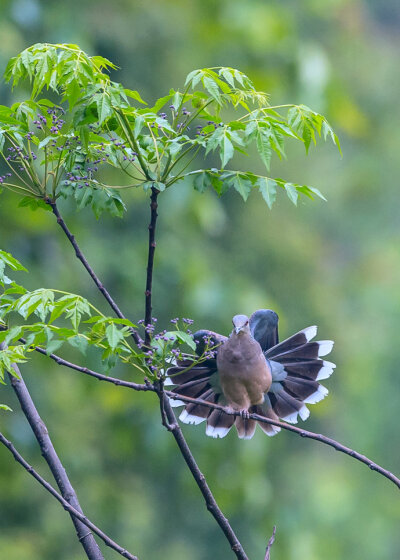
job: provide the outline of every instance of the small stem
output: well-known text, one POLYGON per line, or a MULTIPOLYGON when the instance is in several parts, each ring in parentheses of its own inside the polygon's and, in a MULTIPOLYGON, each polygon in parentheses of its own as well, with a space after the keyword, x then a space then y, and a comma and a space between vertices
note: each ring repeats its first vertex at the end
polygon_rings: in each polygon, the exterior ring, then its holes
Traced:
POLYGON ((180 132, 181 135, 188 127, 191 122, 209 105, 214 101, 216 101, 213 99, 211 99, 206 103, 197 111, 194 114, 186 123, 179 132, 180 132))
POLYGON ((157 211, 158 205, 157 201, 159 192, 156 188, 152 187, 151 191, 152 193, 150 199, 151 216, 150 223, 148 227, 149 232, 148 255, 147 272, 145 296, 145 323, 144 323, 146 331, 145 336, 145 345, 149 346, 151 339, 151 335, 146 328, 148 326, 152 324, 152 283, 153 277, 154 257, 156 245, 155 236, 157 219, 158 215, 157 211))
MULTIPOLYGON (((72 517, 77 519, 102 539, 106 545, 113 549, 125 558, 132 560, 137 560, 137 557, 133 555, 119 545, 111 539, 85 516, 82 512, 71 506, 69 502, 64 499, 52 486, 35 471, 18 452, 10 441, 6 439, 2 433, 0 433, 0 441, 12 454, 15 460, 49 492, 54 497, 59 501, 65 510, 69 512, 72 517)), ((79 539, 81 542, 89 536, 93 538, 91 533, 86 530, 85 534, 79 539)))
POLYGON ((121 126, 125 133, 127 139, 130 144, 132 149, 136 152, 139 163, 142 170, 145 176, 149 181, 152 178, 149 175, 148 169, 144 161, 140 152, 140 148, 137 141, 132 133, 129 122, 126 117, 123 111, 116 109, 117 118, 121 126))
POLYGON ((270 552, 271 548, 275 541, 276 529, 276 525, 275 527, 274 525, 272 534, 268 542, 266 549, 265 557, 264 560, 270 560, 270 552))

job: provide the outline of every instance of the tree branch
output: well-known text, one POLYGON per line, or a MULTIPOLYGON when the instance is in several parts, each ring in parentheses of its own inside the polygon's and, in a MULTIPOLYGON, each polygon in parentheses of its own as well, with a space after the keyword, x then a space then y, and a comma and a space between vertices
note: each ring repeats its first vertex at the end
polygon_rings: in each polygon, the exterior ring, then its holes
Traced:
MULTIPOLYGON (((388 470, 380 466, 363 455, 329 437, 311 432, 294 426, 288 423, 271 420, 257 414, 250 413, 248 417, 260 422, 276 426, 289 431, 296 433, 302 437, 315 440, 325 444, 367 465, 370 469, 379 473, 383 476, 390 480, 400 489, 400 479, 388 470)), ((169 391, 165 391, 166 395, 174 400, 179 400, 188 403, 200 404, 209 408, 223 411, 229 415, 237 416, 241 413, 231 411, 223 406, 198 399, 188 397, 169 391)))
MULTIPOLYGON (((165 395, 162 380, 153 387, 159 397, 162 422, 165 427, 172 433, 183 457, 191 472, 193 477, 199 488, 205 500, 207 508, 215 519, 225 535, 238 560, 248 560, 247 556, 240 542, 236 536, 228 521, 220 509, 209 487, 194 458, 184 437, 168 399, 165 399, 165 395)), ((148 259, 145 298, 145 322, 146 332, 145 343, 148 347, 151 342, 151 332, 149 327, 152 321, 152 282, 153 276, 154 256, 156 244, 155 237, 157 218, 158 216, 157 211, 158 205, 157 200, 159 192, 156 188, 152 187, 151 202, 151 215, 149 229, 148 259)))
MULTIPOLYGON (((97 276, 82 252, 74 236, 68 228, 65 222, 59 212, 56 202, 49 198, 45 200, 51 207, 54 215, 56 216, 58 225, 61 227, 75 251, 76 256, 81 262, 87 271, 99 290, 105 298, 115 313, 119 318, 126 319, 125 316, 100 280, 97 276)), ((140 344, 141 340, 136 330, 130 327, 130 331, 134 339, 136 344, 140 344)))
MULTIPOLYGON (((76 493, 56 452, 49 435, 47 427, 39 415, 26 385, 16 364, 11 365, 17 377, 9 373, 9 377, 13 388, 20 403, 23 412, 29 423, 41 449, 42 455, 46 461, 52 473, 64 499, 73 507, 82 514, 82 511, 76 493)), ((73 522, 75 526, 78 538, 84 549, 89 560, 105 560, 92 534, 87 532, 85 526, 76 517, 71 516, 73 522)), ((5 349, 5 343, 0 343, 0 350, 5 349)))
MULTIPOLYGON (((339 451, 344 453, 365 464, 371 469, 379 473, 390 480, 400 489, 400 479, 388 470, 380 466, 363 455, 341 444, 334 439, 299 428, 284 422, 274 421, 255 414, 250 414, 250 418, 267 424, 274 425, 283 429, 296 433, 302 437, 313 439, 330 446, 339 451)), ((77 365, 67 361, 54 354, 47 355, 59 364, 106 382, 138 391, 146 391, 157 392, 155 387, 151 383, 143 384, 137 384, 111 377, 102 374, 77 365)), ((227 414, 237 416, 238 414, 220 405, 199 399, 188 397, 169 391, 163 390, 165 395, 174 400, 179 400, 188 403, 199 404, 207 407, 211 409, 221 410, 227 414)), ((35 350, 46 356, 45 350, 35 346, 35 350)))
POLYGON ((249 560, 240 542, 232 528, 228 520, 223 514, 216 501, 206 481, 205 477, 200 470, 196 462, 184 437, 168 399, 165 399, 165 395, 163 389, 155 389, 160 399, 161 412, 163 420, 163 424, 172 434, 188 467, 205 500, 207 509, 211 513, 225 535, 230 545, 238 560, 249 560))
MULTIPOLYGON (((69 512, 72 517, 77 519, 102 539, 106 545, 113 549, 125 558, 132 560, 138 560, 136 556, 134 556, 111 539, 95 525, 80 511, 71 506, 69 502, 64 499, 52 486, 35 471, 18 452, 10 441, 6 439, 0 431, 0 441, 12 454, 17 462, 21 464, 24 469, 32 476, 54 497, 59 501, 65 510, 69 512)), ((92 533, 88 533, 89 536, 92 533)))
POLYGON ((266 549, 265 557, 264 560, 270 560, 270 551, 273 544, 275 542, 276 526, 275 527, 274 525, 272 534, 268 542, 266 549))
MULTIPOLYGON (((34 348, 37 352, 50 358, 58 364, 88 375, 97 379, 100 381, 106 381, 118 386, 123 386, 138 391, 154 391, 153 385, 149 384, 139 384, 132 382, 121 380, 121 379, 102 374, 86 367, 83 367, 68 361, 53 353, 49 354, 42 348, 35 346, 34 348)), ((25 344, 26 343, 25 339, 21 338, 20 341, 25 344)))
POLYGON ((148 328, 152 322, 152 284, 154 261, 154 257, 156 245, 155 236, 157 219, 158 215, 157 212, 158 204, 157 200, 159 192, 156 188, 152 187, 151 202, 150 201, 151 215, 150 223, 148 227, 149 233, 148 256, 146 284, 145 297, 145 326, 146 330, 145 339, 145 345, 149 346, 151 339, 151 333, 148 328))

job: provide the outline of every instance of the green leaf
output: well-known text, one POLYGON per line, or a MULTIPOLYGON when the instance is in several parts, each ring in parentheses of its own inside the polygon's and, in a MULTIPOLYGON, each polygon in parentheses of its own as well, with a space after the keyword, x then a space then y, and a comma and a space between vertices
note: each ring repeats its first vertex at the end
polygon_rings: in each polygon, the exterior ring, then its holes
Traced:
POLYGON ((276 197, 277 185, 276 181, 273 180, 266 177, 259 177, 256 183, 263 198, 267 204, 270 209, 275 201, 276 197))
POLYGON ((147 104, 141 97, 139 93, 139 92, 132 90, 124 88, 123 90, 126 95, 131 98, 140 103, 145 105, 147 104))
POLYGON ((203 171, 203 172, 199 174, 195 177, 193 185, 195 190, 196 190, 202 193, 209 187, 212 185, 209 174, 207 171, 203 171))
POLYGON ((108 117, 112 115, 113 111, 111 104, 111 100, 107 92, 102 94, 96 94, 94 97, 96 102, 98 113, 99 124, 102 124, 108 117))
POLYGON ((121 330, 118 329, 115 324, 111 323, 113 324, 108 325, 106 329, 106 337, 112 349, 115 350, 124 339, 124 336, 121 330))
POLYGON ((187 345, 194 351, 196 350, 196 344, 192 336, 187 333, 183 331, 173 331, 170 333, 166 333, 166 337, 170 334, 175 334, 176 338, 182 343, 186 344, 187 345))
POLYGON ((81 353, 85 355, 87 350, 88 342, 86 338, 78 334, 74 336, 67 339, 67 342, 72 346, 78 349, 81 353))
POLYGON ((46 354, 49 355, 55 352, 62 346, 64 342, 63 340, 59 340, 53 339, 46 345, 46 354))
POLYGON ((202 81, 205 88, 210 94, 213 99, 219 104, 221 104, 222 103, 220 91, 218 86, 214 79, 208 76, 205 76, 202 81))
POLYGON ((288 197, 293 203, 293 204, 297 205, 298 196, 298 192, 295 186, 291 183, 284 183, 284 187, 288 197))
POLYGON ((246 201, 250 193, 252 188, 252 183, 250 179, 244 174, 237 173, 233 179, 233 186, 236 191, 240 194, 244 201, 246 201))
POLYGON ((222 140, 220 144, 220 155, 223 169, 225 167, 229 160, 233 157, 234 153, 234 148, 229 136, 229 132, 225 132, 222 138, 222 140))
POLYGON ((13 270, 16 270, 23 271, 27 272, 27 269, 16 259, 9 253, 6 252, 2 250, 0 250, 0 262, 6 263, 4 264, 8 266, 13 270))
POLYGON ((256 144, 258 152, 265 166, 269 171, 272 152, 270 143, 270 139, 268 135, 267 131, 259 128, 256 134, 256 144))
POLYGON ((12 411, 12 409, 6 405, 2 404, 0 404, 0 409, 8 411, 12 411))

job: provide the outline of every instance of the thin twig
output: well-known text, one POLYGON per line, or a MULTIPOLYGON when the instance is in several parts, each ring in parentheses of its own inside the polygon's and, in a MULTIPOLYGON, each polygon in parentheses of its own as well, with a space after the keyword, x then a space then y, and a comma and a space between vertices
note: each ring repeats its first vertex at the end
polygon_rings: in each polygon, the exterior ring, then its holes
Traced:
MULTIPOLYGON (((11 384, 21 405, 22 410, 30 425, 40 447, 42 455, 46 461, 51 471, 63 497, 73 507, 80 512, 82 512, 76 493, 59 458, 51 441, 47 427, 41 418, 36 408, 18 367, 16 364, 11 364, 16 376, 9 373, 11 384)), ((78 538, 85 550, 87 557, 91 560, 105 560, 92 534, 88 533, 84 525, 75 517, 71 516, 73 522, 77 533, 78 538)), ((4 349, 7 345, 0 343, 0 350, 4 349)))
MULTIPOLYGON (((250 413, 248 418, 264 423, 276 426, 289 431, 296 433, 302 437, 315 440, 325 444, 367 465, 370 469, 379 473, 390 480, 400 489, 400 479, 388 470, 380 466, 365 456, 352 449, 345 446, 333 439, 323 435, 314 433, 294 426, 287 423, 271 420, 257 414, 250 413)), ((212 409, 220 410, 229 415, 237 416, 241 413, 231 411, 223 406, 199 399, 188 397, 169 391, 165 391, 166 395, 174 400, 178 400, 187 403, 199 404, 212 409)))
MULTIPOLYGON (((274 421, 255 414, 250 414, 250 417, 260 422, 276 426, 281 428, 298 434, 302 437, 316 440, 348 455, 365 464, 372 470, 376 471, 390 480, 400 488, 400 480, 394 474, 380 466, 363 455, 341 444, 334 439, 299 428, 284 422, 274 421)), ((67 361, 54 354, 50 354, 49 357, 59 364, 106 382, 138 391, 147 391, 156 392, 155 387, 151 383, 143 384, 138 384, 122 380, 102 374, 67 361)), ((238 416, 238 414, 220 405, 199 399, 188 397, 169 391, 164 391, 165 395, 174 400, 179 400, 188 403, 203 405, 211 409, 221 410, 227 414, 238 416)), ((44 355, 47 355, 45 350, 36 346, 34 349, 44 355)))
POLYGON ((269 540, 266 548, 266 552, 264 560, 270 560, 270 552, 271 548, 275 541, 276 527, 274 525, 272 534, 269 540))
MULTIPOLYGON (((123 386, 138 391, 154 391, 153 386, 148 384, 139 384, 122 380, 121 379, 105 375, 85 367, 83 367, 68 361, 53 353, 48 354, 44 349, 35 345, 34 350, 43 355, 47 356, 56 362, 57 364, 62 365, 95 378, 101 381, 106 381, 118 386, 123 386)), ((21 337, 20 341, 25 344, 26 340, 21 337)))
MULTIPOLYGON (((17 462, 22 465, 28 473, 32 476, 54 497, 60 502, 65 510, 69 512, 71 516, 77 519, 102 539, 106 545, 113 549, 125 558, 132 560, 137 560, 137 557, 128 552, 110 538, 94 524, 80 511, 71 506, 53 487, 34 470, 20 454, 15 448, 11 442, 5 438, 3 434, 0 431, 0 441, 12 454, 17 462)), ((92 533, 85 531, 87 533, 79 539, 81 540, 92 533)))
POLYGON ((151 325, 152 319, 152 283, 154 262, 154 258, 156 243, 155 238, 157 218, 158 214, 157 213, 158 204, 157 200, 159 192, 156 188, 152 187, 152 192, 150 200, 151 216, 150 223, 148 227, 149 233, 147 271, 145 297, 145 326, 146 330, 145 339, 145 345, 149 346, 151 339, 151 335, 150 331, 147 327, 151 325))
MULTIPOLYGON (((56 202, 48 198, 46 201, 51 207, 53 212, 57 219, 57 222, 64 232, 73 247, 75 251, 76 257, 80 260, 99 290, 103 295, 113 310, 119 318, 127 319, 98 277, 83 254, 74 236, 68 228, 59 211, 56 202)), ((137 345, 140 343, 140 337, 134 328, 130 328, 130 331, 137 345)))

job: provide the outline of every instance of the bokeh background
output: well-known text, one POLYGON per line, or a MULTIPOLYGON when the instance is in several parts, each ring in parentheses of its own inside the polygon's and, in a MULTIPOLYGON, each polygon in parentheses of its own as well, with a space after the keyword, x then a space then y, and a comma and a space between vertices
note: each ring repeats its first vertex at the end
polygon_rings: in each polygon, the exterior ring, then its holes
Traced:
MULTIPOLYGON (((296 209, 282 194, 271 212, 255 193, 245 205, 235 192, 219 198, 210 192, 202 195, 177 186, 161 196, 153 310, 162 329, 175 316, 195 318, 195 326, 229 333, 231 315, 271 307, 280 314, 282 337, 311 324, 318 324, 321 338, 335 339, 334 360, 339 366, 329 381, 330 397, 314 406, 305 427, 332 436, 399 474, 400 343, 399 93, 400 5, 396 0, 285 0, 151 0, 95 0, 60 2, 41 0, 2 0, 0 8, 1 70, 10 57, 34 42, 75 42, 90 53, 106 56, 122 68, 112 76, 151 102, 182 82, 193 68, 222 65, 237 67, 254 79, 257 88, 271 93, 273 103, 302 102, 327 115, 342 139, 343 160, 331 145, 320 145, 307 156, 295 146, 288 148, 289 161, 275 163, 271 174, 318 187, 329 201, 301 201, 296 209)), ((89 518, 142 560, 232 558, 232 553, 209 513, 171 437, 160 427, 157 399, 84 378, 38 357, 22 371, 89 518)), ((239 441, 233 431, 223 440, 206 439, 203 426, 184 426, 184 431, 200 466, 252 559, 261 559, 274 524, 278 525, 272 560, 393 560, 400 556, 400 501, 395 486, 350 458, 286 432, 270 439, 259 431, 251 441, 239 441)), ((14 462, 5 449, 0 449, 0 558, 10 560, 78 560, 84 557, 66 512, 14 462)), ((77 214, 73 205, 63 204, 64 215, 96 270, 123 309, 134 319, 142 318, 148 206, 144 193, 127 193, 128 211, 124 220, 104 216, 97 222, 88 209, 77 214)), ((17 278, 31 289, 44 286, 82 293, 103 305, 50 214, 18 207, 18 197, 4 192, 0 199, 0 244, 30 268, 30 275, 17 278)), ((33 437, 9 387, 2 387, 0 401, 10 404, 15 412, 1 414, 0 427, 40 472, 51 479, 33 437)), ((233 163, 262 174, 257 157, 233 163)), ((0 87, 1 103, 8 104, 17 96, 3 83, 0 87)), ((97 356, 88 355, 87 365, 100 368, 97 356)), ((106 559, 117 557, 111 550, 105 550, 106 559)), ((128 376, 122 368, 113 374, 128 376)))

